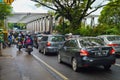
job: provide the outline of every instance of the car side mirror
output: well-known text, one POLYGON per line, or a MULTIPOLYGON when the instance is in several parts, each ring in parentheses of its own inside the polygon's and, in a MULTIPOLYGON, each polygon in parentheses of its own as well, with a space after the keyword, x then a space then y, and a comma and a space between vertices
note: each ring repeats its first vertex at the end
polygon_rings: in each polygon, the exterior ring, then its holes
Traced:
POLYGON ((68 47, 64 46, 64 50, 67 50, 67 48, 68 47))

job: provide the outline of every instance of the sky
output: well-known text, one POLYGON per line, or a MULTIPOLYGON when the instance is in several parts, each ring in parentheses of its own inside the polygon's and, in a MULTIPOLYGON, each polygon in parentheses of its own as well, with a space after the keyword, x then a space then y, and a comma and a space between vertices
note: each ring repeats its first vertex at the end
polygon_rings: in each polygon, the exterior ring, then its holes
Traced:
POLYGON ((28 0, 14 0, 13 4, 12 2, 13 12, 20 13, 18 12, 23 13, 47 13, 48 10, 47 9, 43 7, 37 8, 35 5, 36 3, 32 1, 28 0))
MULTIPOLYGON (((32 1, 28 0, 14 0, 13 4, 12 2, 13 12, 17 13, 21 12, 19 13, 47 13, 48 9, 48 8, 43 7, 37 8, 35 5, 36 3, 32 1)), ((94 4, 99 4, 104 1, 102 0, 96 0, 96 3, 94 4)), ((100 8, 99 10, 92 14, 99 14, 101 10, 100 8)))

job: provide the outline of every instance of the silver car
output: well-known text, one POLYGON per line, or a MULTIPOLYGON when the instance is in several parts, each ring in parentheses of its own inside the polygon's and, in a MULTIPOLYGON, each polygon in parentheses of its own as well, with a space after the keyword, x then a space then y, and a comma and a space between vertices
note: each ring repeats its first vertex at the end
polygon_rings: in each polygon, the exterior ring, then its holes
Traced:
POLYGON ((42 52, 43 54, 52 53, 57 53, 59 49, 63 44, 65 41, 65 37, 62 35, 43 35, 41 39, 41 41, 39 41, 38 46, 39 52, 42 52))
POLYGON ((118 35, 102 35, 98 36, 100 38, 104 41, 107 46, 112 46, 115 51, 116 56, 117 55, 120 55, 120 36, 118 35))

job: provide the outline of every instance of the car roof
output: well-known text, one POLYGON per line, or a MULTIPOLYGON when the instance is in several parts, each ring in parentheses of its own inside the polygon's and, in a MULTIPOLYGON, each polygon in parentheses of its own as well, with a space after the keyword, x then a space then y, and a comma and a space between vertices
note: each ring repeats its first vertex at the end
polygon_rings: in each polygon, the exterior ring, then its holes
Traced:
POLYGON ((47 35, 42 35, 45 36, 63 36, 65 35, 54 34, 51 34, 47 35))
POLYGON ((113 36, 120 36, 120 35, 100 35, 96 37, 102 37, 113 36))
POLYGON ((90 38, 99 38, 97 37, 78 37, 76 38, 71 38, 71 40, 78 39, 90 38))

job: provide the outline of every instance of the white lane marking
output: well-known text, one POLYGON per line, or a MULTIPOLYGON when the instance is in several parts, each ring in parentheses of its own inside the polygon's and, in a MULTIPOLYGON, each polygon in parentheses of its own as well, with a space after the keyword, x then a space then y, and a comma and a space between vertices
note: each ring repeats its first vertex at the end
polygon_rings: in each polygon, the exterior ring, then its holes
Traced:
POLYGON ((120 64, 115 64, 115 65, 120 67, 120 64))
POLYGON ((65 80, 69 80, 69 79, 59 72, 49 65, 42 60, 38 57, 36 55, 32 54, 35 58, 41 62, 54 72, 59 75, 59 76, 65 80))

